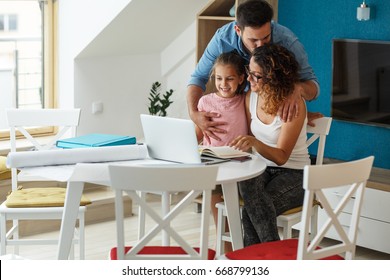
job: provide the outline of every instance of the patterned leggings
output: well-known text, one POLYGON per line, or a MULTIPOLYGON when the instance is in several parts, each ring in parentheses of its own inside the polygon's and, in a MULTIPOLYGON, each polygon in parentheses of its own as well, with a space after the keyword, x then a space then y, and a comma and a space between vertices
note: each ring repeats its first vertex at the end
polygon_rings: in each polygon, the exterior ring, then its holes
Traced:
POLYGON ((242 215, 242 220, 244 232, 244 246, 249 246, 254 244, 278 240, 280 240, 277 226, 276 217, 287 210, 303 205, 304 190, 302 186, 303 184, 303 170, 299 170, 276 167, 267 167, 263 174, 251 179, 239 183, 239 191, 244 201, 244 205, 242 215))

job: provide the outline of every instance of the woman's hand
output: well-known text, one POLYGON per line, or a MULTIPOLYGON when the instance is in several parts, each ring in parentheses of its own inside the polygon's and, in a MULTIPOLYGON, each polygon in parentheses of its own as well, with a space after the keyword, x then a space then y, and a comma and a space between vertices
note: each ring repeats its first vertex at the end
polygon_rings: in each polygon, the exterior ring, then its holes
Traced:
POLYGON ((230 146, 238 150, 245 151, 245 152, 250 150, 251 148, 255 146, 256 142, 260 141, 258 140, 253 136, 245 135, 243 136, 239 136, 229 143, 229 147, 230 146))

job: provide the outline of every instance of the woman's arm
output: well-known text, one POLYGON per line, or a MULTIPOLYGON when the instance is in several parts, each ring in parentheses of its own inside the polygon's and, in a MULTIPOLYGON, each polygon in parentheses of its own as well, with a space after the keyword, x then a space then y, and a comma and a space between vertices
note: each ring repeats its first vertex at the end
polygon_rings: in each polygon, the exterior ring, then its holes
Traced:
POLYGON ((309 79, 308 81, 300 82, 296 84, 294 89, 294 93, 288 97, 279 109, 278 114, 284 122, 290 121, 294 118, 300 115, 302 113, 307 111, 305 110, 300 112, 298 104, 303 97, 305 100, 310 101, 315 99, 317 95, 318 91, 317 84, 309 79))
POLYGON ((245 102, 245 110, 247 122, 248 134, 250 135, 254 135, 251 133, 250 124, 251 126, 251 121, 250 104, 250 100, 251 92, 250 90, 246 93, 245 102))
POLYGON ((298 105, 301 112, 305 112, 305 114, 301 114, 297 117, 292 120, 293 121, 283 123, 280 135, 278 139, 276 147, 272 147, 265 144, 253 136, 240 136, 231 142, 231 146, 243 151, 247 150, 252 147, 260 154, 264 157, 272 161, 276 164, 280 166, 286 163, 290 156, 292 151, 295 146, 303 126, 306 115, 306 107, 302 98, 298 105))
POLYGON ((276 147, 272 151, 269 149, 264 149, 262 155, 266 158, 274 162, 279 166, 285 164, 288 160, 295 146, 302 129, 306 116, 306 107, 303 100, 301 99, 298 105, 299 110, 303 113, 289 122, 284 122, 281 128, 281 132, 278 139, 276 147), (269 155, 268 152, 272 152, 269 155))

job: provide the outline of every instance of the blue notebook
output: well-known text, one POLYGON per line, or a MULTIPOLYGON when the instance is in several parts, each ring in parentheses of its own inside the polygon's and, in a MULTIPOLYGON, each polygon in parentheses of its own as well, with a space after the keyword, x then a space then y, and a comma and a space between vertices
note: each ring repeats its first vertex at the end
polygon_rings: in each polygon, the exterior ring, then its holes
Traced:
POLYGON ((64 139, 61 139, 56 142, 56 146, 59 148, 73 148, 94 147, 112 146, 125 145, 129 145, 136 144, 136 137, 130 136, 115 135, 107 134, 88 134, 82 136, 64 139))

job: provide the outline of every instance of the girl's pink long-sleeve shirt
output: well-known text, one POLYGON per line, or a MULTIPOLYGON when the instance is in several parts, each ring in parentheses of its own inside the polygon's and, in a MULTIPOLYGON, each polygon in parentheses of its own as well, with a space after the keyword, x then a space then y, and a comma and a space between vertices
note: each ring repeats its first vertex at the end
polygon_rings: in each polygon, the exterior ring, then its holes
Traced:
POLYGON ((217 134, 221 141, 206 137, 203 137, 203 145, 208 146, 224 146, 229 144, 235 138, 240 135, 248 135, 248 129, 246 116, 245 109, 245 95, 237 95, 232 98, 224 98, 219 96, 215 93, 212 93, 205 95, 199 100, 198 107, 198 111, 211 112, 215 112, 220 114, 220 117, 214 120, 228 123, 218 127, 227 131, 227 134, 217 134))

